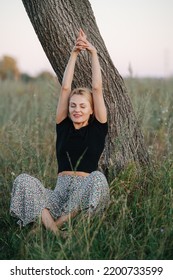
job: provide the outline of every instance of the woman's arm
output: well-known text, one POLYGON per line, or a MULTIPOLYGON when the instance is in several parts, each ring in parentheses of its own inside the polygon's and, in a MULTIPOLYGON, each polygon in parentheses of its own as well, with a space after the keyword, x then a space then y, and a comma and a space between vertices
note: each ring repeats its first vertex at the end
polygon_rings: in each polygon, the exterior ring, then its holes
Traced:
POLYGON ((68 101, 71 90, 71 86, 73 78, 75 65, 78 53, 76 51, 72 50, 69 60, 64 73, 63 78, 59 99, 57 107, 56 116, 56 122, 59 123, 68 116, 68 101))
POLYGON ((94 112, 96 119, 102 123, 105 123, 107 120, 107 112, 103 96, 102 89, 102 78, 100 65, 98 57, 96 48, 88 41, 87 41, 85 33, 82 30, 81 33, 81 37, 77 40, 81 40, 82 37, 83 46, 81 42, 81 45, 84 47, 82 48, 88 50, 91 55, 92 71, 92 88, 93 96, 94 108, 94 112))
POLYGON ((80 43, 81 33, 82 32, 80 29, 79 33, 76 43, 72 51, 67 65, 63 76, 62 84, 60 92, 60 95, 57 107, 56 116, 56 122, 59 123, 68 116, 68 103, 69 97, 71 90, 71 86, 73 78, 76 61, 78 55, 82 48, 83 48, 80 43))
POLYGON ((92 69, 92 88, 93 96, 94 108, 94 112, 96 119, 102 123, 105 123, 107 120, 107 112, 103 96, 102 87, 102 77, 101 72, 100 65, 97 53, 97 51, 92 45, 92 50, 90 51, 91 55, 92 69))

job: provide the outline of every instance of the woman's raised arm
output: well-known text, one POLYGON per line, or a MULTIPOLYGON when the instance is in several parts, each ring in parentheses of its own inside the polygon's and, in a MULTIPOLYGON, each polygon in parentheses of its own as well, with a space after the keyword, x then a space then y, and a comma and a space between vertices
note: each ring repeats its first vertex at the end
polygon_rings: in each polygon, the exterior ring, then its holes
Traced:
MULTIPOLYGON (((96 49, 92 45, 92 50, 91 50, 90 51, 91 55, 92 67, 92 88, 93 96, 94 108, 94 112, 96 119, 102 123, 105 123, 107 120, 107 112, 103 96, 102 87, 102 77, 101 72, 100 65, 96 49)), ((91 46, 90 48, 91 49, 91 46)))
MULTIPOLYGON (((82 30, 81 33, 83 44, 83 49, 86 49, 91 54, 92 72, 92 90, 93 94, 94 110, 94 114, 97 120, 101 122, 101 123, 105 123, 107 120, 107 112, 103 96, 102 87, 102 78, 100 65, 98 57, 96 48, 86 39, 86 36, 84 32, 82 30)), ((81 36, 80 38, 77 40, 80 40, 81 36)))
POLYGON ((70 57, 65 70, 63 77, 62 84, 60 92, 60 95, 57 107, 56 116, 56 122, 59 123, 68 116, 68 103, 69 97, 71 90, 71 86, 73 78, 76 61, 78 55, 82 48, 80 45, 80 43, 78 42, 81 35, 81 31, 80 29, 79 33, 76 43, 70 55, 70 57))
POLYGON ((76 51, 72 50, 69 60, 64 73, 63 78, 60 94, 57 107, 56 116, 56 122, 59 123, 68 116, 68 101, 71 90, 71 86, 73 78, 75 65, 78 53, 76 51))

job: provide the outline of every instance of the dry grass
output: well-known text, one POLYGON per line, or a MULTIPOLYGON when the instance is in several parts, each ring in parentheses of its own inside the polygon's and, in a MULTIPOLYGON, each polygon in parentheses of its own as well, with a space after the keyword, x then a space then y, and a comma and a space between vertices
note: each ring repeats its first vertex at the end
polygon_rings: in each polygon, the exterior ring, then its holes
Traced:
POLYGON ((0 145, 1 149, 0 158, 0 204, 0 259, 7 259, 173 259, 173 227, 172 223, 173 205, 173 181, 172 132, 173 80, 136 79, 132 78, 126 81, 133 104, 145 136, 146 143, 155 167, 155 172, 146 169, 142 174, 138 174, 134 166, 130 166, 119 174, 110 184, 111 194, 111 205, 102 217, 96 217, 91 220, 81 215, 67 224, 68 235, 67 239, 58 238, 48 232, 38 223, 20 229, 16 224, 15 219, 9 216, 10 194, 14 178, 23 171, 35 176, 41 180, 46 187, 54 188, 56 180, 55 133, 55 114, 57 99, 57 85, 52 82, 39 82, 26 84, 19 82, 4 81, 0 83, 1 90, 0 95, 0 145))

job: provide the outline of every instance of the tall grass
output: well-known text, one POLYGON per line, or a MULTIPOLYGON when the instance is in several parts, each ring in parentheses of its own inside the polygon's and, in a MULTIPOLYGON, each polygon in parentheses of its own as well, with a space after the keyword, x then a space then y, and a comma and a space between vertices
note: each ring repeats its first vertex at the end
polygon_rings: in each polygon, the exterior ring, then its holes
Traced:
POLYGON ((111 204, 102 216, 89 219, 82 213, 66 225, 68 235, 65 240, 62 236, 56 237, 50 232, 46 231, 39 221, 24 228, 16 226, 16 220, 9 215, 10 194, 14 178, 23 171, 40 179, 46 187, 53 189, 56 183, 57 171, 57 166, 55 154, 55 114, 58 95, 58 86, 52 82, 45 81, 25 84, 21 82, 4 81, 0 83, 0 259, 173 259, 173 227, 172 223, 173 211, 173 164, 172 149, 173 143, 172 136, 173 116, 172 112, 173 100, 173 80, 141 79, 130 78, 125 81, 138 119, 144 134, 146 143, 154 166, 154 170, 145 170, 139 174, 133 165, 124 170, 113 180, 109 182, 111 194, 111 204))

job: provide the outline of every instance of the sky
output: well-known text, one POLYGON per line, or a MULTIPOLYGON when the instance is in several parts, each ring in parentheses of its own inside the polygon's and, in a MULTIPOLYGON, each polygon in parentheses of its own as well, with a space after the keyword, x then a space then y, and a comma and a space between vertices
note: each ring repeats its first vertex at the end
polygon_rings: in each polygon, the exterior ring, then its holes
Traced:
MULTIPOLYGON (((156 77, 164 77, 173 76, 173 0, 90 0, 98 26, 109 53, 116 68, 122 76, 129 76, 129 65, 131 65, 133 75, 139 77, 147 76, 156 77)), ((13 56, 17 61, 20 71, 34 76, 43 71, 49 71, 53 73, 53 70, 43 50, 25 10, 21 0, 0 0, 0 59, 5 55, 13 56)))

